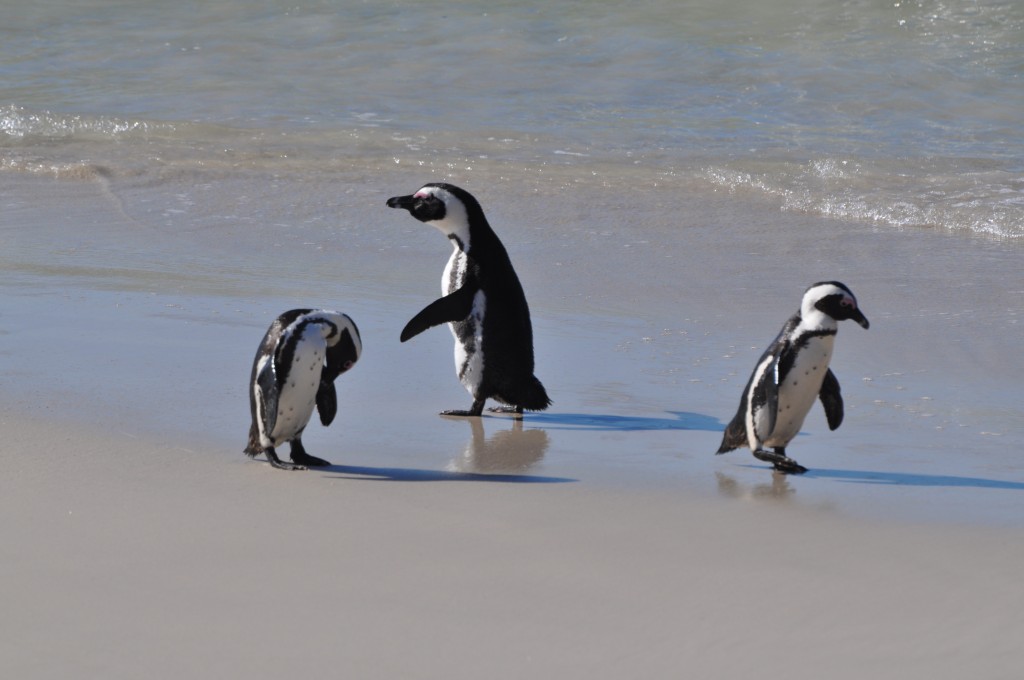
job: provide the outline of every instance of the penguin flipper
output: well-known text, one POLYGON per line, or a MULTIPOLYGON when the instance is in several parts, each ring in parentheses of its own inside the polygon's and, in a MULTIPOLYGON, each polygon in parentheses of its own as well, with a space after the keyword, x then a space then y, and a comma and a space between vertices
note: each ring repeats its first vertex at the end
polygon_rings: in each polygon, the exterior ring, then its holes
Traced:
POLYGON ((275 428, 278 409, 278 401, 279 391, 274 359, 266 361, 256 377, 256 382, 259 388, 259 397, 265 434, 269 437, 275 428))
POLYGON ((316 405, 320 420, 323 426, 329 426, 333 421, 337 412, 337 397, 335 387, 333 381, 322 379, 319 386, 316 396, 316 405))
POLYGON ((408 322, 401 334, 400 341, 404 342, 432 327, 443 323, 459 321, 465 319, 471 313, 474 298, 478 290, 478 286, 467 284, 450 294, 434 301, 422 310, 408 322))
POLYGON ((315 400, 321 423, 326 427, 332 423, 337 413, 337 396, 334 382, 337 377, 351 368, 358 359, 359 354, 348 330, 341 330, 342 337, 336 344, 327 348, 326 353, 326 362, 321 372, 321 378, 315 400))
POLYGON ((841 425, 844 415, 844 407, 839 382, 831 369, 827 369, 819 394, 819 398, 823 405, 830 430, 835 430, 841 425))

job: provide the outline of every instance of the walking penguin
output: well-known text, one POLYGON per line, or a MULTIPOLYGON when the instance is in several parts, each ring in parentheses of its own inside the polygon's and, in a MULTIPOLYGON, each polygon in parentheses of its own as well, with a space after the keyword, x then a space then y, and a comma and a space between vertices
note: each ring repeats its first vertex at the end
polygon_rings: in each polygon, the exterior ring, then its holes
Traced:
POLYGON ((866 329, 870 326, 850 288, 836 281, 814 283, 803 295, 800 311, 788 320, 777 337, 760 358, 743 392, 737 413, 726 427, 718 455, 746 445, 756 458, 773 464, 774 469, 786 473, 803 473, 808 470, 787 456, 785 448, 798 433, 815 399, 821 399, 830 430, 837 430, 843 419, 843 404, 838 381, 829 367, 839 320, 852 319, 866 329))
POLYGON ((427 306, 410 320, 401 333, 400 340, 404 342, 433 326, 448 322, 455 340, 455 364, 458 377, 473 398, 471 409, 442 411, 442 415, 461 416, 480 416, 486 399, 491 398, 507 406, 492 411, 522 414, 523 410, 545 410, 551 402, 542 384, 534 375, 534 357, 531 320, 524 293, 505 248, 489 225, 477 200, 468 192, 451 184, 431 182, 411 195, 389 198, 388 207, 405 209, 415 218, 439 229, 452 243, 453 251, 442 276, 442 297, 427 306))
POLYGON ((324 426, 330 425, 338 411, 334 380, 353 366, 361 355, 361 339, 356 325, 347 315, 323 309, 293 309, 282 314, 271 324, 260 345, 254 360, 250 381, 250 402, 252 419, 248 444, 244 451, 252 458, 263 453, 274 468, 299 471, 309 466, 328 466, 329 462, 307 454, 300 439, 315 407, 324 426), (274 448, 286 442, 290 444, 290 464, 280 460, 274 448))

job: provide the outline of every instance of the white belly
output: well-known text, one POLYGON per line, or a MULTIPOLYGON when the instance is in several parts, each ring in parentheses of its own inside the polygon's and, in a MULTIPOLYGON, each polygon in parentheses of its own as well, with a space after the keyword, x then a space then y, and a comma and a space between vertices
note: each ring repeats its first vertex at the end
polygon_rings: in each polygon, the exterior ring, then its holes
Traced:
POLYGON ((483 337, 483 325, 486 307, 486 297, 483 291, 478 291, 475 296, 471 313, 465 322, 459 326, 455 324, 449 324, 455 341, 454 356, 456 369, 459 379, 470 394, 474 395, 483 378, 484 364, 484 354, 482 345, 483 337))
MULTIPOLYGON (((477 291, 470 314, 464 321, 448 324, 454 339, 454 356, 456 372, 461 382, 470 394, 474 395, 482 380, 484 365, 484 356, 482 346, 482 330, 486 307, 486 298, 483 291, 477 291)), ((465 280, 467 261, 467 255, 456 246, 447 264, 442 276, 442 293, 447 296, 462 286, 465 280)))
POLYGON ((442 295, 448 295, 458 288, 465 277, 465 272, 467 261, 467 257, 459 248, 455 247, 452 254, 449 259, 443 272, 441 285, 442 295))
POLYGON ((834 336, 815 337, 798 353, 796 361, 778 390, 778 407, 774 429, 771 434, 763 443, 767 446, 785 446, 798 434, 809 411, 818 397, 824 377, 829 365, 834 343, 834 336))
POLYGON ((293 438, 305 428, 311 418, 320 381, 326 349, 326 344, 318 329, 311 329, 296 349, 294 360, 286 381, 280 390, 278 398, 278 408, 275 426, 271 435, 272 442, 277 446, 293 438))

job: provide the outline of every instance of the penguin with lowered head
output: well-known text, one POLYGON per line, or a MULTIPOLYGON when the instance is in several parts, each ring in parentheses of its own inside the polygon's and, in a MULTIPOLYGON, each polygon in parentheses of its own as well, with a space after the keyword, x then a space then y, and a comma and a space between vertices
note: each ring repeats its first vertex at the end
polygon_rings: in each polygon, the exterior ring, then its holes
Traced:
POLYGON ((282 314, 272 323, 262 340, 254 360, 250 381, 251 424, 248 443, 244 452, 252 458, 263 453, 274 468, 289 470, 299 470, 314 466, 327 466, 331 463, 306 453, 300 437, 316 408, 323 426, 329 426, 337 413, 337 398, 333 380, 353 366, 361 355, 361 340, 358 329, 350 317, 335 311, 316 309, 293 309, 282 314), (285 442, 289 442, 291 463, 280 460, 275 449, 285 442))

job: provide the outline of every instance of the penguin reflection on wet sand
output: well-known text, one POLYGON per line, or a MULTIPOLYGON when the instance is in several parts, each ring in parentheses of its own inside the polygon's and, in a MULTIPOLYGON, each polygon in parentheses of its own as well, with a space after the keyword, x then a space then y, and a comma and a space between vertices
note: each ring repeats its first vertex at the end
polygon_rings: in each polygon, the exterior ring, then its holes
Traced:
POLYGON ((308 454, 302 445, 301 436, 316 407, 324 427, 330 425, 337 412, 337 398, 333 380, 353 366, 361 355, 361 339, 356 325, 347 315, 332 311, 317 309, 294 309, 280 315, 271 325, 264 337, 255 356, 250 381, 250 402, 252 419, 248 444, 244 451, 252 458, 263 453, 272 467, 289 470, 299 470, 312 466, 328 466, 329 462, 308 454), (280 460, 274 448, 286 442, 290 444, 290 464, 280 460))
POLYGON ((536 428, 524 429, 522 419, 511 420, 511 428, 495 432, 489 438, 484 431, 483 419, 473 418, 466 421, 470 424, 472 435, 462 454, 453 459, 445 468, 451 472, 482 474, 509 473, 522 474, 542 460, 549 446, 549 437, 544 429, 536 428))
POLYGON ((814 283, 803 295, 800 311, 788 320, 777 337, 760 358, 743 392, 738 411, 726 428, 718 455, 747 445, 757 459, 772 463, 776 470, 787 473, 803 473, 808 470, 786 456, 786 446, 798 433, 815 399, 820 399, 824 408, 829 428, 835 431, 843 421, 843 404, 838 381, 829 367, 839 320, 852 319, 866 329, 870 326, 850 289, 836 281, 814 283))
POLYGON ((440 230, 452 243, 453 251, 442 276, 442 297, 427 306, 408 322, 399 339, 404 342, 429 328, 445 323, 449 324, 455 340, 455 364, 458 377, 474 399, 470 409, 442 411, 443 416, 479 416, 487 398, 493 399, 507 406, 490 411, 520 414, 525 410, 545 410, 551 402, 543 386, 535 376, 532 329, 529 311, 523 290, 504 247, 489 225, 479 204, 468 192, 450 184, 431 182, 412 195, 389 198, 387 207, 405 209, 415 218, 440 230))

